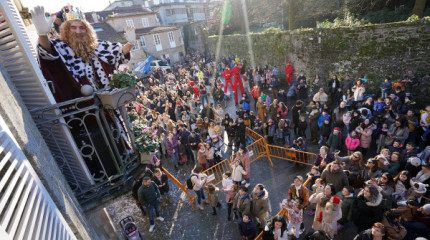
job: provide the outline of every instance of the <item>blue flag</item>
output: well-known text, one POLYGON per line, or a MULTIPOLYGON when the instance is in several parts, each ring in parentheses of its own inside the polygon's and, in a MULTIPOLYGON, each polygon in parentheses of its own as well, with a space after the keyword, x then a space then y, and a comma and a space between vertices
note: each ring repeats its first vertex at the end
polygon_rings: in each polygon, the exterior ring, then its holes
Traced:
POLYGON ((150 56, 144 60, 137 65, 133 70, 133 71, 137 71, 145 73, 149 71, 150 71, 151 67, 150 64, 153 59, 153 58, 154 57, 150 56))

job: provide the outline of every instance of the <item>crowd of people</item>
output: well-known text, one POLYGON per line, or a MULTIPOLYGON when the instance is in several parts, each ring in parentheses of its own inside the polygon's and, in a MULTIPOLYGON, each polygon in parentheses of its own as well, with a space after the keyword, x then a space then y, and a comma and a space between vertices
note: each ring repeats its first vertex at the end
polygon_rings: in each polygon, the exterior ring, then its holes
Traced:
MULTIPOLYGON (((210 205, 215 216, 220 205, 218 194, 225 193, 229 220, 234 216, 243 239, 253 239, 259 231, 263 231, 263 239, 286 239, 290 236, 299 237, 304 233, 303 219, 308 215, 314 216, 309 239, 328 239, 353 225, 359 230, 355 239, 414 239, 418 237, 428 237, 430 224, 429 184, 430 180, 430 136, 430 104, 421 102, 413 92, 419 82, 412 70, 407 70, 400 81, 393 82, 386 76, 377 91, 368 92, 369 81, 365 75, 355 79, 349 76, 327 76, 327 82, 318 75, 309 80, 302 71, 296 74, 290 61, 285 68, 286 82, 277 67, 263 66, 252 67, 243 59, 236 57, 225 57, 217 61, 189 48, 188 54, 172 67, 172 72, 156 71, 153 76, 142 80, 136 91, 138 98, 128 108, 130 119, 137 123, 145 122, 161 143, 157 154, 133 187, 133 196, 143 213, 148 212, 152 232, 155 226, 153 211, 157 220, 164 221, 159 212, 159 198, 162 206, 173 202, 169 194, 169 181, 161 166, 170 160, 177 173, 188 164, 195 165, 187 184, 197 195, 198 209, 204 210, 202 202, 210 205), (269 144, 279 145, 305 152, 311 147, 318 146, 319 154, 306 178, 297 175, 287 192, 287 198, 281 203, 288 217, 280 216, 270 217, 271 208, 268 189, 260 182, 250 189, 251 171, 246 134, 247 126, 264 137, 269 144), (226 152, 234 154, 230 173, 225 171, 221 191, 202 173, 222 160, 226 152), (225 104, 233 97, 237 108, 233 114, 223 112, 225 104)), ((43 7, 35 7, 32 16, 38 35, 38 53, 41 70, 46 79, 52 79, 52 94, 58 103, 88 95, 109 85, 109 79, 119 65, 130 59, 130 52, 136 42, 135 30, 130 26, 125 29, 126 44, 97 41, 94 29, 82 16, 66 13, 73 9, 64 9, 56 15, 58 36, 50 39, 52 21, 48 21, 43 7)))
MULTIPOLYGON (((429 236, 430 205, 426 203, 429 192, 430 172, 428 138, 430 119, 430 104, 421 109, 416 108, 418 97, 410 93, 417 80, 412 71, 407 71, 400 82, 392 83, 388 76, 381 84, 379 92, 366 93, 367 78, 363 76, 356 81, 347 76, 340 80, 335 76, 324 82, 318 75, 310 81, 301 72, 296 79, 291 76, 290 62, 285 69, 288 81, 282 83, 278 69, 267 66, 251 68, 245 60, 236 57, 224 58, 217 62, 207 59, 200 53, 192 51, 182 59, 182 64, 174 64, 172 72, 164 73, 159 71, 138 86, 137 99, 129 108, 129 113, 150 124, 162 143, 154 162, 156 173, 162 161, 171 160, 174 169, 179 170, 183 165, 195 164, 190 177, 191 188, 196 193, 198 209, 204 210, 204 203, 212 206, 212 214, 216 215, 219 204, 218 194, 224 193, 228 212, 228 220, 239 219, 238 225, 242 239, 253 239, 259 231, 264 231, 264 239, 287 239, 289 235, 299 238, 304 231, 303 218, 307 215, 315 216, 310 235, 332 238, 340 231, 353 225, 357 226, 358 234, 355 239, 412 239, 429 236), (282 146, 306 152, 310 146, 319 148, 318 156, 308 176, 297 176, 286 193, 288 198, 282 203, 288 217, 276 216, 269 220, 271 210, 268 191, 264 185, 256 183, 251 191, 250 184, 251 170, 245 133, 247 127, 264 137, 268 143, 282 146), (204 171, 221 161, 229 149, 234 156, 230 172, 225 172, 221 189, 210 183, 204 171), (237 110, 234 115, 224 112, 226 102, 233 97, 237 110)), ((162 188, 162 178, 155 184, 162 188)), ((154 221, 150 212, 151 226, 154 221)))

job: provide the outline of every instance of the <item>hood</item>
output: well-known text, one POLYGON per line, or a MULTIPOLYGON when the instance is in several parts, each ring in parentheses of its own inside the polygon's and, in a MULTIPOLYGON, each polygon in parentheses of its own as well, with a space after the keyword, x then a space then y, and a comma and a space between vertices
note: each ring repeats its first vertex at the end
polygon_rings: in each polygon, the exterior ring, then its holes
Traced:
POLYGON ((264 194, 258 197, 256 196, 258 195, 255 195, 256 199, 263 200, 267 200, 269 196, 269 194, 265 189, 263 190, 264 194))
MULTIPOLYGON (((371 207, 375 207, 380 205, 382 201, 382 196, 379 192, 378 194, 379 195, 375 197, 371 199, 372 200, 366 202, 366 205, 371 207)), ((360 197, 363 194, 363 190, 360 193, 360 197)), ((364 199, 364 196, 363 197, 364 199)))

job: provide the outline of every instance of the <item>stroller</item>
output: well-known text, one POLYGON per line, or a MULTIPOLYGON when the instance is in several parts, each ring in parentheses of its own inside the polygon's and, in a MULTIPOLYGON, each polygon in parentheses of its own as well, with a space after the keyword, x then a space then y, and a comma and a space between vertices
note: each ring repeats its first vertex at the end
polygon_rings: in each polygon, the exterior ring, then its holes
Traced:
POLYGON ((127 216, 129 217, 123 218, 120 222, 120 224, 123 230, 123 234, 124 234, 127 240, 141 240, 143 239, 136 225, 132 216, 127 216))

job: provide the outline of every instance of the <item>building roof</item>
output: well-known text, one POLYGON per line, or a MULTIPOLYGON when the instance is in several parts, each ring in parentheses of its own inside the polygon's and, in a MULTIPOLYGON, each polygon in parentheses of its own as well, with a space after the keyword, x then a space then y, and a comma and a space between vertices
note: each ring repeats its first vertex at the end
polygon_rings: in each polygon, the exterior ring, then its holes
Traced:
MULTIPOLYGON (((103 21, 108 18, 108 16, 115 14, 117 14, 116 17, 126 16, 140 14, 153 14, 155 13, 151 11, 144 7, 140 6, 133 6, 129 7, 126 7, 116 8, 113 10, 101 11, 95 12, 95 13, 101 17, 101 21, 103 21)), ((95 22, 94 21, 92 14, 93 12, 86 12, 85 15, 87 21, 91 23, 95 22)))
POLYGON ((100 22, 98 23, 93 23, 91 24, 96 31, 98 40, 101 40, 113 42, 124 42, 126 41, 124 37, 121 34, 121 33, 116 32, 110 25, 104 22, 100 22))
POLYGON ((154 26, 156 27, 151 27, 139 29, 135 29, 136 35, 141 35, 152 34, 164 32, 177 30, 179 29, 178 27, 170 26, 154 26))

